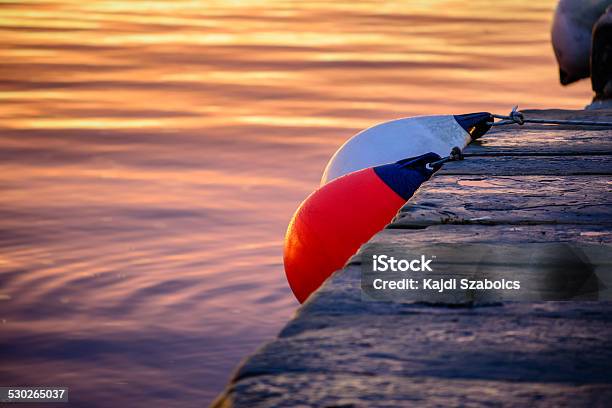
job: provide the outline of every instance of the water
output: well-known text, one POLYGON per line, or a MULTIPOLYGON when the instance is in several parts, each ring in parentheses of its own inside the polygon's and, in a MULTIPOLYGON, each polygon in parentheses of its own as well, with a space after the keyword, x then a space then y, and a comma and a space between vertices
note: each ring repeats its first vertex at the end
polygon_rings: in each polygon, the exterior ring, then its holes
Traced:
POLYGON ((219 394, 234 367, 262 342, 273 337, 298 306, 283 277, 282 242, 285 226, 298 203, 316 187, 326 160, 343 140, 358 130, 384 120, 417 114, 456 113, 484 110, 506 113, 517 102, 524 108, 552 107, 580 108, 591 100, 588 81, 562 89, 548 38, 554 1, 408 1, 404 2, 350 1, 164 1, 150 2, 84 1, 7 2, 0 9, 0 383, 18 385, 68 385, 71 400, 87 406, 202 406, 219 394))

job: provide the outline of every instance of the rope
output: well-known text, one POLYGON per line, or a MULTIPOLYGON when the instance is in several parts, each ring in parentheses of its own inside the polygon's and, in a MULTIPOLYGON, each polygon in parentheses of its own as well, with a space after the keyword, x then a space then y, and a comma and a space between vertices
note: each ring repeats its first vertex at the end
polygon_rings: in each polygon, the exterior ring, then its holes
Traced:
POLYGON ((439 167, 443 164, 450 161, 463 160, 464 158, 462 151, 459 147, 455 146, 452 149, 449 156, 436 161, 432 162, 426 164, 426 168, 430 170, 434 170, 439 167))
POLYGON ((523 113, 517 110, 519 106, 515 106, 508 115, 491 114, 496 119, 501 119, 500 121, 494 122, 487 122, 488 125, 494 126, 498 126, 510 124, 517 124, 522 125, 526 123, 535 123, 543 124, 564 125, 591 126, 597 126, 612 127, 612 122, 599 122, 580 120, 562 120, 540 119, 531 119, 525 118, 523 113))

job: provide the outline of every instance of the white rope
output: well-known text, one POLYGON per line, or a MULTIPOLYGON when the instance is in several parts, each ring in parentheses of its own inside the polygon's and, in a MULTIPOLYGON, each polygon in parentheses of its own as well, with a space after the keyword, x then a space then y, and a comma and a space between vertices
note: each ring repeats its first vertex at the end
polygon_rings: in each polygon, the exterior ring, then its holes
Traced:
POLYGON ((509 114, 509 115, 492 114, 493 117, 502 120, 495 122, 487 122, 488 125, 494 126, 498 126, 510 124, 517 124, 522 125, 526 123, 535 123, 543 124, 564 125, 593 126, 612 127, 612 122, 584 121, 586 120, 563 120, 541 119, 533 119, 525 118, 523 113, 517 110, 519 106, 515 106, 509 114))

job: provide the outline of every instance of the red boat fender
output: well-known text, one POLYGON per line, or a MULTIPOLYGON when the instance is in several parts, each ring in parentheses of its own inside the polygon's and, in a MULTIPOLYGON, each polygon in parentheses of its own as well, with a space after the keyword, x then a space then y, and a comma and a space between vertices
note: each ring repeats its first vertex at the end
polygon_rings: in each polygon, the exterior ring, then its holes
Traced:
POLYGON ((336 179, 313 192, 297 209, 288 227, 285 239, 284 254, 284 263, 286 275, 290 286, 297 299, 302 303, 335 271, 341 268, 360 246, 385 227, 423 182, 427 180, 433 172, 425 164, 440 160, 440 156, 434 153, 428 153, 424 155, 399 161, 395 163, 359 170, 336 179))

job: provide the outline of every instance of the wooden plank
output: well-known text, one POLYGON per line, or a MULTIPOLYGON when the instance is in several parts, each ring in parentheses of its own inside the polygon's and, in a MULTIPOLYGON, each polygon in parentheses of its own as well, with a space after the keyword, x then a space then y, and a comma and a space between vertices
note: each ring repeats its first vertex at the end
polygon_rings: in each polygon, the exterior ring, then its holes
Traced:
POLYGON ((553 129, 549 130, 539 129, 534 125, 526 125, 522 127, 511 125, 508 129, 497 128, 490 131, 483 137, 473 142, 465 149, 465 153, 484 155, 489 154, 541 154, 571 154, 575 155, 601 153, 612 154, 612 130, 586 130, 582 129, 570 130, 553 129))
POLYGON ((522 156, 502 156, 496 157, 480 156, 466 157, 465 160, 446 163, 435 175, 480 175, 501 176, 524 175, 612 175, 612 155, 602 155, 600 156, 556 156, 544 157, 522 156))
MULTIPOLYGON (((367 245, 378 246, 380 250, 393 254, 394 248, 400 248, 418 242, 422 244, 447 243, 472 243, 491 242, 495 243, 556 242, 571 242, 583 244, 612 244, 612 231, 608 225, 572 224, 553 225, 549 224, 527 225, 470 225, 436 224, 424 228, 410 229, 387 228, 381 231, 370 240, 367 245)), ((359 262, 360 251, 353 262, 359 262)))
POLYGON ((612 109, 584 110, 550 109, 528 109, 524 110, 521 110, 526 118, 532 118, 560 120, 579 120, 602 121, 608 121, 612 120, 612 109))
POLYGON ((441 176, 434 177, 424 184, 411 199, 400 211, 392 224, 393 228, 420 226, 442 223, 465 224, 539 224, 543 223, 558 224, 612 224, 612 182, 608 176, 501 176, 495 177, 473 176, 441 176))
POLYGON ((612 298, 612 259, 609 254, 612 249, 612 232, 609 227, 598 225, 531 225, 523 226, 501 225, 490 226, 478 225, 434 225, 424 229, 410 230, 387 229, 382 231, 372 239, 351 259, 351 263, 368 265, 362 278, 362 287, 367 298, 386 301, 461 304, 486 303, 514 300, 526 301, 555 300, 592 300, 612 298), (438 280, 484 279, 495 280, 510 279, 519 282, 520 290, 476 291, 457 286, 443 291, 419 290, 389 291, 372 290, 373 279, 401 280, 407 277, 406 273, 388 271, 383 273, 371 272, 371 256, 381 254, 398 259, 418 259, 423 253, 433 260, 432 271, 410 271, 409 277, 419 282, 429 279, 438 280), (567 286, 568 278, 575 284, 567 286))
MULTIPOLYGON (((597 406, 593 401, 612 401, 612 391, 607 384, 575 384, 567 382, 542 382, 535 380, 531 382, 520 381, 510 382, 482 379, 454 379, 447 377, 414 377, 348 373, 314 372, 316 373, 284 373, 280 375, 263 375, 243 379, 226 395, 212 406, 217 408, 242 407, 374 407, 435 406, 439 407, 452 406, 471 406, 475 407, 498 406, 574 406, 578 407, 597 406)), ((376 362, 380 364, 390 364, 391 357, 376 362)))

